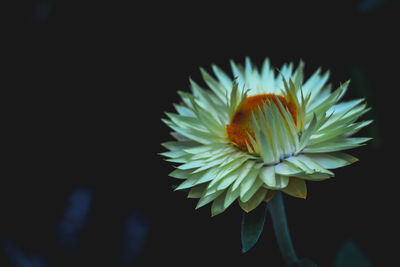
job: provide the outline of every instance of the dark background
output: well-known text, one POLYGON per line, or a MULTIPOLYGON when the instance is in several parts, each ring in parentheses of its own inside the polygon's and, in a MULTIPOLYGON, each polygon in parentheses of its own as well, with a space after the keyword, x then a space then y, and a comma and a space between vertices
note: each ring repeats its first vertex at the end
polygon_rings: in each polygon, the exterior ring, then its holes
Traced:
POLYGON ((306 1, 295 4, 289 2, 229 3, 220 6, 203 2, 181 4, 149 2, 145 5, 110 2, 100 4, 72 3, 38 0, 19 7, 8 25, 12 37, 3 39, 12 45, 4 51, 8 60, 3 74, 5 98, 3 131, 5 147, 4 171, 0 191, 0 266, 131 266, 244 265, 283 266, 269 219, 257 245, 245 255, 241 253, 240 232, 241 212, 237 204, 221 215, 211 218, 209 205, 195 211, 196 201, 172 190, 175 180, 167 176, 173 167, 156 154, 165 151, 159 143, 170 140, 169 129, 160 122, 166 111, 173 111, 172 103, 179 102, 177 90, 188 91, 188 76, 201 83, 200 65, 210 71, 213 62, 229 73, 229 59, 242 63, 247 55, 259 66, 267 56, 275 67, 280 67, 284 62, 305 60, 307 76, 320 66, 331 71, 331 81, 335 87, 348 79, 353 80, 345 99, 365 98, 372 109, 364 118, 376 121, 357 135, 374 137, 366 146, 350 151, 361 160, 347 168, 337 169, 335 178, 323 182, 308 183, 308 199, 304 200, 285 197, 287 214, 295 248, 300 257, 308 257, 321 266, 332 266, 338 251, 346 241, 353 240, 374 266, 396 266, 395 254, 399 248, 399 215, 396 183, 398 178, 397 159, 397 66, 398 51, 394 43, 396 32, 394 1, 306 1))

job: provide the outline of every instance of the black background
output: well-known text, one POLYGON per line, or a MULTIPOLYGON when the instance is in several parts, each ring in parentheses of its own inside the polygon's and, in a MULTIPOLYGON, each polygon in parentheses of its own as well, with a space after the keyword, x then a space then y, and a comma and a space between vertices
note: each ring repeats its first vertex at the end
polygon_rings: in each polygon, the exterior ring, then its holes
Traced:
MULTIPOLYGON (((188 265, 216 266, 220 265, 283 266, 270 221, 266 225, 258 244, 246 254, 241 253, 240 232, 241 212, 237 204, 221 215, 211 218, 209 206, 195 210, 196 201, 170 189, 177 182, 166 175, 174 168, 156 154, 165 151, 159 143, 170 140, 169 129, 160 122, 166 111, 173 111, 172 103, 179 102, 177 90, 188 91, 188 76, 201 83, 200 65, 210 71, 213 62, 229 73, 229 59, 241 63, 247 55, 259 66, 267 56, 275 67, 280 67, 284 62, 305 60, 307 76, 320 66, 331 71, 331 81, 335 87, 348 79, 353 80, 345 99, 365 98, 372 109, 364 118, 376 121, 361 132, 358 136, 373 136, 367 146, 351 150, 361 160, 347 168, 337 169, 335 178, 320 183, 308 183, 308 200, 285 198, 288 219, 296 251, 300 257, 308 257, 321 266, 332 266, 336 253, 346 240, 353 239, 375 266, 396 266, 395 253, 398 249, 400 219, 397 203, 397 106, 397 50, 394 42, 396 33, 393 1, 383 1, 370 9, 359 7, 363 1, 328 1, 297 3, 229 3, 219 6, 214 3, 163 3, 149 2, 145 5, 112 2, 93 4, 36 1, 17 10, 17 15, 10 23, 12 46, 4 52, 11 58, 3 75, 9 82, 5 87, 4 131, 8 137, 2 140, 6 145, 0 204, 0 239, 11 240, 27 253, 39 254, 52 266, 118 266, 124 222, 133 211, 148 218, 150 230, 139 256, 131 266, 188 265), (62 216, 68 194, 79 185, 94 191, 94 200, 87 224, 80 235, 79 247, 68 252, 60 246, 54 233, 62 216), (37 4, 48 4, 48 16, 39 17, 37 4)), ((0 246, 1 266, 10 266, 10 257, 0 246)))

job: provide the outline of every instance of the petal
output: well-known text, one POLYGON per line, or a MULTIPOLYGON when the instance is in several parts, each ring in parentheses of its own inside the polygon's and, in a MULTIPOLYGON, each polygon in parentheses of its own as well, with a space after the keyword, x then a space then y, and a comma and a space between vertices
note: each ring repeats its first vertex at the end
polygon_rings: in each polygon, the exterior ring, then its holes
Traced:
POLYGON ((323 173, 328 174, 334 176, 334 173, 324 168, 316 162, 309 157, 303 154, 301 154, 296 157, 296 158, 303 163, 309 168, 312 169, 312 173, 316 173, 315 172, 319 173, 323 173))
POLYGON ((256 180, 257 177, 260 171, 260 166, 261 168, 262 164, 259 164, 254 167, 245 178, 240 185, 240 196, 243 196, 252 186, 256 180))
POLYGON ((342 167, 353 163, 359 160, 357 158, 345 153, 339 152, 333 152, 331 153, 323 153, 309 154, 305 154, 305 155, 313 160, 323 167, 328 169, 332 169, 342 167))
POLYGON ((261 179, 266 185, 275 186, 276 183, 275 178, 275 167, 273 166, 267 166, 262 168, 259 175, 261 179))
POLYGON ((372 138, 353 137, 355 138, 340 138, 320 143, 311 146, 307 146, 303 151, 305 153, 320 153, 333 152, 354 148, 362 145, 367 141, 371 139, 372 138))
MULTIPOLYGON (((306 174, 311 174, 320 173, 327 174, 331 176, 335 175, 331 172, 332 171, 327 170, 315 162, 311 159, 307 157, 302 154, 298 154, 300 155, 290 157, 284 160, 291 164, 300 169, 306 174)), ((297 177, 297 174, 292 175, 297 177)))
POLYGON ((183 156, 186 156, 187 154, 187 153, 181 150, 174 150, 176 151, 171 151, 160 153, 159 154, 159 155, 170 158, 179 158, 183 156))
POLYGON ((285 176, 290 176, 303 173, 303 170, 287 162, 283 161, 275 166, 275 173, 285 176))
POLYGON ((221 69, 217 66, 213 64, 212 67, 212 69, 219 82, 223 85, 228 93, 231 88, 233 82, 231 78, 221 69))
POLYGON ((218 173, 218 168, 210 168, 209 170, 205 171, 203 175, 199 178, 195 184, 196 185, 211 181, 218 173))
POLYGON ((205 190, 207 186, 206 184, 200 184, 202 185, 197 185, 191 188, 188 194, 188 198, 201 198, 201 197, 204 193, 205 190))
POLYGON ((240 178, 243 174, 243 172, 246 172, 246 164, 241 164, 246 161, 248 160, 246 159, 244 160, 242 159, 239 167, 235 168, 235 169, 225 176, 219 184, 217 189, 220 190, 224 189, 231 185, 236 179, 240 178))
POLYGON ((195 147, 201 145, 197 142, 191 141, 168 141, 170 142, 165 142, 161 144, 164 147, 172 151, 179 150, 187 149, 193 147, 195 147))
POLYGON ((205 82, 212 91, 223 101, 227 100, 226 99, 225 92, 226 94, 226 89, 223 85, 218 82, 209 74, 202 68, 200 68, 201 73, 203 78, 205 82))
POLYGON ((307 195, 307 190, 306 183, 304 180, 292 177, 291 176, 289 183, 287 187, 281 190, 282 191, 287 194, 292 196, 305 199, 307 195))
POLYGON ((252 198, 255 193, 262 187, 263 183, 258 177, 252 186, 245 194, 240 196, 240 200, 244 202, 246 202, 251 198, 252 198))
POLYGON ((216 184, 221 182, 223 184, 221 189, 223 189, 230 185, 237 177, 241 170, 239 167, 248 159, 244 157, 243 157, 231 162, 229 165, 216 167, 220 169, 219 173, 218 173, 210 183, 210 188, 216 184), (225 182, 223 181, 226 180, 225 182))
POLYGON ((264 182, 264 186, 269 189, 279 189, 284 188, 288 185, 289 179, 287 176, 283 176, 275 173, 275 167, 273 166, 267 166, 263 168, 262 167, 260 174, 259 173, 260 179, 264 182))
POLYGON ((169 176, 177 179, 186 179, 190 177, 192 170, 184 170, 176 169, 170 173, 169 176))
POLYGON ((239 198, 239 204, 242 209, 246 212, 248 213, 249 212, 255 208, 264 200, 268 190, 262 187, 253 195, 253 196, 251 199, 246 202, 242 202, 239 198))
POLYGON ((206 196, 203 195, 198 202, 196 209, 197 209, 209 203, 215 199, 225 191, 218 191, 210 195, 206 196))
POLYGON ((205 174, 202 172, 200 173, 198 173, 190 175, 187 180, 186 180, 178 186, 175 190, 180 190, 190 188, 197 184, 195 183, 205 174))
POLYGON ((320 181, 328 179, 332 177, 333 176, 328 174, 322 173, 315 173, 313 174, 302 174, 294 175, 294 177, 299 178, 306 180, 316 181, 320 181))
POLYGON ((224 202, 224 208, 226 208, 230 206, 233 202, 235 200, 239 197, 240 193, 240 189, 238 187, 235 191, 233 188, 233 184, 227 191, 226 196, 224 202))
POLYGON ((314 133, 316 127, 317 121, 316 115, 314 114, 312 120, 305 131, 303 131, 303 132, 300 139, 300 143, 298 151, 300 151, 304 149, 308 143, 312 134, 314 133))
POLYGON ((276 90, 275 82, 275 78, 274 69, 272 68, 271 67, 269 59, 268 58, 264 61, 261 72, 261 76, 262 82, 264 85, 265 90, 274 93, 274 90, 276 90))
POLYGON ((219 214, 223 212, 226 208, 224 206, 224 202, 226 195, 225 191, 224 193, 218 196, 213 202, 211 208, 211 215, 214 216, 219 214))
POLYGON ((240 175, 238 176, 233 185, 232 189, 233 191, 236 190, 244 179, 245 178, 246 178, 248 174, 252 169, 256 162, 255 160, 248 160, 241 169, 242 171, 240 175))

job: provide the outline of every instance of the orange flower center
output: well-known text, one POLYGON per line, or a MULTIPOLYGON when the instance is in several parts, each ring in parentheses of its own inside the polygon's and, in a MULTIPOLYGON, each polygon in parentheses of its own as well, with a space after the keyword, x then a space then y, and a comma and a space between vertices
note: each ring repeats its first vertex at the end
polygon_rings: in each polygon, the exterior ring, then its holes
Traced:
POLYGON ((271 100, 280 108, 276 98, 278 98, 284 108, 286 108, 290 113, 296 125, 297 122, 297 108, 295 104, 287 102, 284 96, 270 93, 271 94, 261 94, 250 96, 246 98, 246 102, 243 107, 239 110, 237 110, 231 120, 230 124, 226 124, 226 129, 229 139, 243 150, 248 151, 246 143, 248 143, 251 148, 254 149, 251 144, 248 134, 252 136, 255 141, 256 139, 254 133, 252 122, 252 112, 257 112, 259 106, 261 108, 264 103, 268 104, 267 100, 271 100))

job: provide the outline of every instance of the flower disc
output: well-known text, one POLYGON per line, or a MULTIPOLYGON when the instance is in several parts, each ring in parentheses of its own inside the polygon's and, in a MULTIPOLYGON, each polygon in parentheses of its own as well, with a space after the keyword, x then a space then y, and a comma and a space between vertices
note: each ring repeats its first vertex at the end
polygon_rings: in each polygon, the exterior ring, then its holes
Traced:
POLYGON ((285 96, 272 94, 260 94, 252 96, 249 96, 246 98, 244 106, 235 111, 234 115, 230 123, 226 125, 226 129, 228 136, 231 141, 242 149, 247 151, 247 144, 251 143, 248 134, 255 138, 254 133, 252 122, 252 113, 257 112, 258 108, 263 108, 263 104, 267 104, 268 100, 274 101, 275 104, 278 104, 277 101, 281 102, 284 108, 288 109, 295 123, 296 123, 297 107, 292 103, 288 103, 284 97, 285 96))

